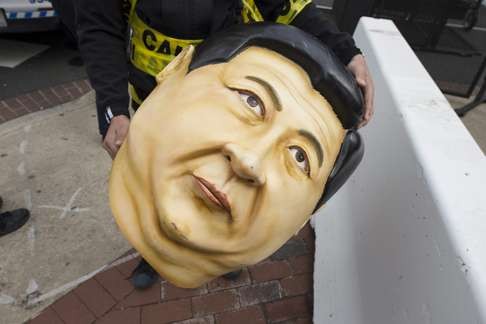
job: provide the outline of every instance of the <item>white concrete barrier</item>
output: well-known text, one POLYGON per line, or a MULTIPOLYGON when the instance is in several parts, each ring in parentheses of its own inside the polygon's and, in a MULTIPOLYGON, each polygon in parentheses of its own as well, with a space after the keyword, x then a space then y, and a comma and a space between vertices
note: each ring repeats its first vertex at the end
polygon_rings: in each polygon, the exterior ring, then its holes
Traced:
POLYGON ((353 324, 467 324, 486 323, 486 158, 391 21, 363 18, 357 28, 355 39, 365 55, 376 84, 376 111, 374 119, 362 132, 366 146, 365 157, 357 172, 345 186, 316 217, 316 242, 314 323, 353 324))

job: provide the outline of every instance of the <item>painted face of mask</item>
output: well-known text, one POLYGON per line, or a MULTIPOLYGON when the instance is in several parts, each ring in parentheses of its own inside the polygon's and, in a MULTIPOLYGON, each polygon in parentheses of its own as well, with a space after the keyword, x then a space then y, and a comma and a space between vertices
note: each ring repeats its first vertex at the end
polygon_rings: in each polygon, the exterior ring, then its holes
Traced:
POLYGON ((142 255, 164 278, 181 287, 195 287, 223 274, 260 261, 270 255, 280 247, 306 223, 320 197, 345 135, 345 131, 326 99, 314 90, 306 72, 298 65, 277 53, 267 49, 250 47, 226 63, 208 65, 186 73, 193 54, 193 47, 184 51, 158 75, 158 85, 139 109, 132 120, 127 141, 122 146, 114 163, 110 181, 110 201, 115 218, 124 235, 142 255))

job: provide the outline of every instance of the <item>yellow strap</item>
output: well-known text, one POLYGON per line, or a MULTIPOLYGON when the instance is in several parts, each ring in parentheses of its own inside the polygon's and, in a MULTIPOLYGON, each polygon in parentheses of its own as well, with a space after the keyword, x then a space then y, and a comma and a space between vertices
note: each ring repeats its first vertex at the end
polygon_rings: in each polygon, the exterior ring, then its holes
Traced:
POLYGON ((276 20, 277 23, 286 24, 290 24, 295 18, 305 7, 311 3, 312 3, 312 0, 286 0, 286 3, 283 9, 281 14, 276 20))
POLYGON ((254 2, 254 0, 242 0, 243 7, 241 12, 243 20, 244 23, 259 22, 265 21, 264 20, 264 19, 258 8, 254 2))
POLYGON ((186 46, 199 44, 202 40, 201 39, 191 40, 178 39, 167 36, 148 26, 137 16, 136 12, 132 12, 131 21, 132 34, 130 48, 130 59, 133 65, 142 71, 151 75, 155 76, 181 52, 186 46))
POLYGON ((131 18, 135 10, 136 5, 137 1, 138 0, 126 0, 130 3, 130 7, 129 20, 131 20, 131 18))
MULTIPOLYGON (((180 39, 169 37, 146 25, 137 15, 135 9, 137 0, 128 0, 131 4, 129 20, 132 32, 130 47, 130 59, 133 65, 142 71, 150 75, 155 76, 169 63, 173 60, 181 50, 190 45, 196 45, 202 42, 202 39, 188 40, 180 39)), ((289 25, 293 20, 312 0, 287 0, 282 12, 275 22, 289 25)), ((245 23, 264 21, 264 18, 256 5, 254 0, 242 0, 243 5, 242 12, 242 18, 245 23)))
POLYGON ((141 105, 143 101, 140 98, 136 92, 136 91, 132 84, 129 83, 129 93, 131 97, 132 100, 139 105, 141 105))
MULTIPOLYGON (((301 11, 308 5, 313 2, 311 0, 286 0, 281 14, 277 18, 275 22, 283 24, 290 24, 301 11)), ((259 22, 264 21, 264 17, 259 10, 254 0, 242 0, 243 7, 242 12, 243 23, 259 22)))

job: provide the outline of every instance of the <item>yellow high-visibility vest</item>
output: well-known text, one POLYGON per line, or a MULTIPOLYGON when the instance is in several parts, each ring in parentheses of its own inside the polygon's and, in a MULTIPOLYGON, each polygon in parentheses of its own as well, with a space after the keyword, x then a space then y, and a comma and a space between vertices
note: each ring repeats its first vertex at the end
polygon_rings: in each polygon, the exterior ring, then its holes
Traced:
MULTIPOLYGON (((131 63, 138 69, 154 77, 185 48, 190 45, 196 45, 202 42, 202 39, 182 39, 170 37, 150 27, 137 16, 135 8, 138 0, 131 0, 128 21, 130 28, 130 46, 129 50, 131 63)), ((287 0, 280 16, 278 16, 275 22, 285 24, 290 24, 294 19, 312 0, 287 0)), ((258 8, 253 0, 242 0, 243 7, 241 13, 243 22, 248 23, 265 21, 258 8)), ((135 92, 134 88, 130 84, 130 93, 133 99, 137 104, 141 104, 141 100, 135 92)))

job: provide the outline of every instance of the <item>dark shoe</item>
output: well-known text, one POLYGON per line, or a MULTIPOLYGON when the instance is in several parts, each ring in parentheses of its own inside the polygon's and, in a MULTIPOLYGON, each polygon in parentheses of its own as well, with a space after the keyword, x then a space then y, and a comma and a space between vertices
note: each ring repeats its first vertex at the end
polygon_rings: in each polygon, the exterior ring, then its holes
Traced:
POLYGON ((133 271, 130 279, 132 283, 135 288, 141 290, 146 289, 150 287, 155 283, 156 283, 159 277, 158 273, 157 273, 143 258, 133 271))
POLYGON ((231 281, 235 280, 241 275, 242 271, 242 269, 240 269, 235 271, 227 273, 224 275, 222 277, 228 280, 232 280, 231 281))
POLYGON ((24 225, 28 220, 30 216, 30 212, 26 209, 22 208, 0 214, 0 236, 8 234, 15 231, 24 225))

